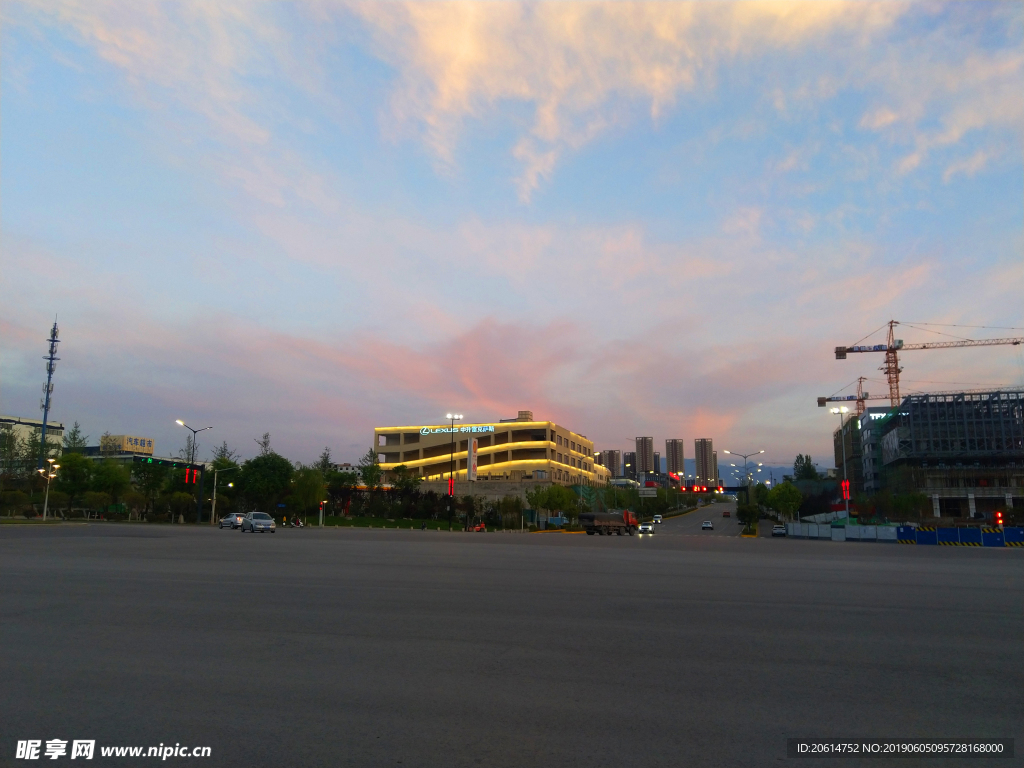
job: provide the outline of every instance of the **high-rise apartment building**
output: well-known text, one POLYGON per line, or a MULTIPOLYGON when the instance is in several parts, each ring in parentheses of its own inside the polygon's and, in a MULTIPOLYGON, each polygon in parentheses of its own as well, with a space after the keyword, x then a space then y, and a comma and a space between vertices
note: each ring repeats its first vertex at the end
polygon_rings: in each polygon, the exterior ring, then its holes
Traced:
POLYGON ((636 447, 636 458, 637 462, 636 469, 637 473, 651 473, 656 471, 654 462, 653 441, 653 437, 638 437, 635 439, 636 447))
POLYGON ((605 450, 600 452, 601 459, 600 463, 610 471, 612 477, 622 477, 622 452, 618 450, 605 450))
POLYGON ((660 452, 653 452, 653 465, 654 469, 653 471, 657 474, 661 475, 661 456, 660 452))
POLYGON ((709 485, 718 482, 717 454, 713 449, 713 441, 709 438, 695 440, 695 461, 696 465, 695 482, 704 485, 709 485))
POLYGON ((623 470, 623 476, 629 479, 636 480, 637 478, 637 456, 635 452, 626 452, 623 456, 624 463, 623 470))
POLYGON ((666 454, 667 472, 679 475, 685 475, 684 450, 684 441, 681 439, 666 439, 666 454))

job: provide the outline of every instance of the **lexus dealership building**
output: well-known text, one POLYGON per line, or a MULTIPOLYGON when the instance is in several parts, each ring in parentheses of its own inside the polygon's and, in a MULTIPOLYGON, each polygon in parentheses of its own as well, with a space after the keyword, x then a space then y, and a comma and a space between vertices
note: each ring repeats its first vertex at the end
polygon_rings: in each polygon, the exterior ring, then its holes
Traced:
POLYGON ((593 443, 585 436, 549 421, 535 421, 530 411, 520 411, 518 418, 486 423, 463 424, 459 422, 442 424, 375 428, 374 443, 382 469, 387 472, 402 464, 425 480, 443 480, 454 474, 455 480, 544 480, 563 485, 606 485, 610 476, 608 469, 595 463, 593 443))

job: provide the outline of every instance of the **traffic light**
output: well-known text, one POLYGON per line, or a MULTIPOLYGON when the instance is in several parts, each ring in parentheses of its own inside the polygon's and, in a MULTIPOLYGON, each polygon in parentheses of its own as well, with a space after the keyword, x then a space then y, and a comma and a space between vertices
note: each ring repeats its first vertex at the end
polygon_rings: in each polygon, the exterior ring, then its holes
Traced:
POLYGON ((841 483, 842 495, 843 500, 850 500, 850 482, 844 479, 841 483))
POLYGON ((448 496, 454 496, 454 478, 449 476, 448 483, 448 496))
POLYGON ((998 526, 1002 526, 1004 521, 1003 518, 1003 511, 996 511, 994 515, 995 523, 998 526))

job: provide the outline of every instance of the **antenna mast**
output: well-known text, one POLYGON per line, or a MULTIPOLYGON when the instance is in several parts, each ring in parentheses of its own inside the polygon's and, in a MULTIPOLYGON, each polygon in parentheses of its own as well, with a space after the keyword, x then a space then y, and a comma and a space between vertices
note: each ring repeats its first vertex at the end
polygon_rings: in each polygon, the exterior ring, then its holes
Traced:
POLYGON ((42 469, 47 452, 46 435, 48 418, 53 388, 52 379, 56 366, 56 362, 60 359, 56 355, 59 342, 59 329, 55 318, 48 341, 49 345, 49 354, 42 359, 47 361, 46 367, 47 373, 47 381, 43 388, 44 396, 40 406, 43 411, 40 452, 37 469, 42 469))

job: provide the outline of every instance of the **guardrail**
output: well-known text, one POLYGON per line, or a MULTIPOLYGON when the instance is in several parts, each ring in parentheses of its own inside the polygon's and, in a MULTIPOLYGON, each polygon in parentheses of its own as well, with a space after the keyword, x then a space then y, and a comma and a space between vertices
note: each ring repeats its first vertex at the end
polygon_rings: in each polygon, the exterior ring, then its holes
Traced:
POLYGON ((822 539, 834 541, 862 541, 925 545, 991 547, 1024 547, 1024 527, 987 527, 889 526, 834 526, 827 524, 801 523, 786 523, 787 536, 795 538, 822 539))

